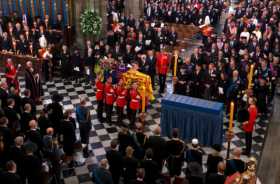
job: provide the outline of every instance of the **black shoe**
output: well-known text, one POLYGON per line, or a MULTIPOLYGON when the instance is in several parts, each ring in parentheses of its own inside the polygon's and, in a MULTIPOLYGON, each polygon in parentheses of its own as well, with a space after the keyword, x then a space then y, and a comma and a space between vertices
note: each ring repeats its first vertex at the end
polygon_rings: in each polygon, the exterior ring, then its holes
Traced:
POLYGON ((89 152, 87 148, 84 148, 83 150, 83 154, 84 158, 88 158, 89 156, 89 152))

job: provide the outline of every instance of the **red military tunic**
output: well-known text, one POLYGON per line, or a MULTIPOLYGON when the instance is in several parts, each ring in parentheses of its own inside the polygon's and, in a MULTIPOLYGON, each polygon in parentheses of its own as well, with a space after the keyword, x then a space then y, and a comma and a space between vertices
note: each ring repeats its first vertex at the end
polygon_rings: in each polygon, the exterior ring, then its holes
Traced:
POLYGON ((249 118, 248 123, 243 125, 243 130, 246 132, 252 132, 254 128, 255 123, 257 116, 258 113, 257 108, 255 105, 250 105, 248 109, 249 114, 249 118))
POLYGON ((119 107, 123 107, 125 106, 127 102, 126 101, 127 95, 127 91, 124 87, 120 86, 117 86, 116 91, 117 97, 116 102, 116 106, 119 107))
POLYGON ((109 105, 113 105, 115 96, 115 92, 113 87, 111 83, 106 83, 105 86, 105 104, 109 105))
POLYGON ((139 94, 136 89, 132 89, 129 91, 130 97, 130 103, 129 105, 130 109, 134 110, 138 110, 140 107, 140 100, 141 98, 139 94))
POLYGON ((97 92, 96 93, 96 100, 99 101, 103 100, 104 92, 104 85, 99 79, 96 83, 97 92))
POLYGON ((8 85, 13 85, 18 92, 19 89, 19 83, 17 79, 17 68, 12 64, 6 64, 6 69, 5 76, 7 80, 8 85))
POLYGON ((168 64, 169 66, 168 58, 168 54, 166 53, 159 53, 159 55, 158 55, 156 64, 157 70, 159 74, 166 75, 168 71, 168 64))

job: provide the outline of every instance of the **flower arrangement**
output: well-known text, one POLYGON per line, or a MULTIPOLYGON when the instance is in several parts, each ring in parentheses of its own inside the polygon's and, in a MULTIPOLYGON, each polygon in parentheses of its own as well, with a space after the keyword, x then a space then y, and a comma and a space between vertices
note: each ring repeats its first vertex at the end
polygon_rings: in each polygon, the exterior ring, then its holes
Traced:
POLYGON ((82 33, 83 33, 88 36, 99 36, 101 32, 102 26, 102 19, 98 14, 97 12, 91 9, 87 9, 81 14, 80 18, 81 20, 80 25, 81 23, 81 29, 82 33))

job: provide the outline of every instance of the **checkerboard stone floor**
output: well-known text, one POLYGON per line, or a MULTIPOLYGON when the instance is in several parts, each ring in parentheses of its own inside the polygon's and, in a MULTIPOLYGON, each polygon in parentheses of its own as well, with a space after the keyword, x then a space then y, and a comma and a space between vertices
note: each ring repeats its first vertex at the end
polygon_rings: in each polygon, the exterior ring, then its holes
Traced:
MULTIPOLYGON (((92 151, 92 155, 86 159, 86 163, 84 166, 68 169, 70 168, 64 168, 62 172, 62 179, 65 184, 74 184, 79 183, 84 184, 88 184, 92 183, 91 176, 92 169, 97 166, 98 162, 105 157, 105 151, 109 148, 111 140, 117 138, 119 127, 113 125, 111 126, 105 123, 100 123, 97 119, 96 111, 97 107, 94 88, 84 82, 79 83, 75 83, 75 81, 64 81, 60 78, 56 78, 51 82, 43 83, 44 97, 43 105, 37 106, 37 111, 42 110, 44 105, 51 103, 51 97, 54 92, 61 94, 64 97, 62 103, 64 107, 64 110, 69 109, 74 109, 79 102, 79 97, 88 97, 87 105, 90 109, 90 113, 92 118, 92 128, 90 134, 90 148, 92 151)), ((255 126, 255 130, 253 134, 253 138, 252 155, 258 158, 260 158, 269 122, 268 120, 264 120, 258 119, 258 120, 255 126)), ((147 111, 146 120, 146 124, 145 131, 149 136, 156 125, 160 124, 160 117, 161 99, 156 89, 155 94, 156 99, 154 103, 150 104, 147 111)), ((235 123, 234 131, 235 135, 232 140, 231 149, 238 147, 244 147, 245 145, 244 135, 238 123, 235 123)), ((167 93, 172 92, 171 77, 169 77, 167 83, 167 93)), ((24 79, 20 76, 20 81, 21 91, 23 91, 25 85, 24 79)), ((222 155, 225 156, 226 154, 227 143, 224 141, 222 155)), ((204 151, 207 153, 211 153, 211 148, 203 147, 204 151)), ((224 117, 224 130, 226 130, 228 120, 224 117)), ((203 159, 206 163, 207 156, 205 155, 203 159)), ((77 131, 77 138, 79 138, 79 131, 77 131)), ((113 120, 117 119, 114 115, 113 120)), ((124 122, 128 122, 127 118, 124 122)))

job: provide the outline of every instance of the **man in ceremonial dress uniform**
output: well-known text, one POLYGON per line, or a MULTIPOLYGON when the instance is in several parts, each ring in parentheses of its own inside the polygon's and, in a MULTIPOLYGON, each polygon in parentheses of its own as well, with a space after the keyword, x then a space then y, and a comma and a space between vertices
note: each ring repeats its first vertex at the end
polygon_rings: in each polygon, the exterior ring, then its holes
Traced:
POLYGON ((133 126, 134 126, 134 124, 136 120, 136 116, 137 112, 140 107, 140 100, 141 98, 137 90, 137 86, 138 86, 136 82, 135 81, 132 85, 132 86, 129 92, 130 100, 129 106, 130 110, 130 125, 133 126))
POLYGON ((105 105, 106 117, 106 121, 109 125, 110 124, 113 122, 111 121, 112 115, 113 105, 115 98, 115 91, 112 85, 112 78, 110 75, 107 80, 105 86, 105 105))
POLYGON ((169 62, 168 59, 168 54, 165 52, 163 52, 159 54, 157 58, 156 66, 157 72, 159 76, 159 84, 160 88, 159 93, 164 93, 166 78, 166 74, 167 76, 169 62))
POLYGON ((104 97, 104 83, 102 81, 102 76, 100 73, 97 77, 96 82, 96 86, 97 92, 96 92, 97 108, 97 117, 100 122, 103 122, 103 109, 104 101, 103 103, 104 97))
POLYGON ((117 121, 118 123, 122 123, 123 118, 123 114, 124 108, 127 102, 126 103, 127 99, 127 91, 124 86, 124 83, 122 79, 120 79, 116 88, 116 92, 117 98, 116 98, 117 114, 118 116, 117 121))

